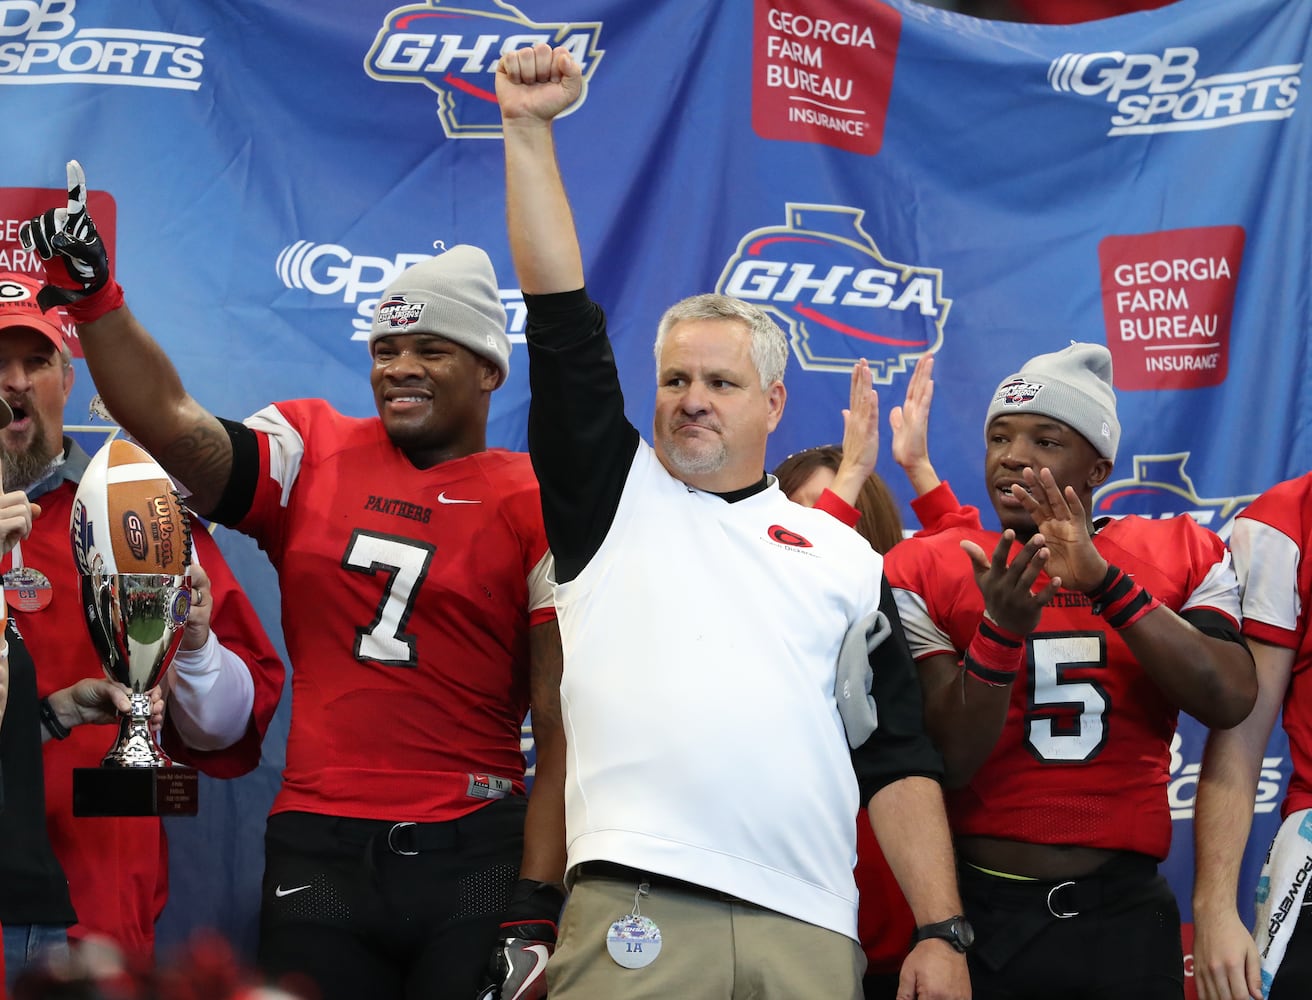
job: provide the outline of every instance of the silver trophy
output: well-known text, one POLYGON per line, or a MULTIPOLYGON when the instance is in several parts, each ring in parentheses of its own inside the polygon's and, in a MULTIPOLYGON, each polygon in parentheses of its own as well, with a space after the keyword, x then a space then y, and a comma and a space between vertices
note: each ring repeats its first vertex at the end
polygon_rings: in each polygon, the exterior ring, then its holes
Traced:
POLYGON ((84 620, 106 676, 129 689, 130 712, 121 719, 118 739, 98 766, 73 769, 73 813, 87 816, 195 815, 197 803, 197 774, 193 768, 174 765, 159 746, 150 728, 150 696, 181 644, 190 608, 191 536, 186 513, 167 476, 148 454, 130 441, 111 440, 92 458, 79 485, 70 522, 71 541, 80 578, 84 620))
POLYGON ((190 577, 148 574, 119 574, 108 576, 92 575, 83 577, 84 609, 91 635, 106 674, 130 690, 131 712, 121 719, 119 738, 102 760, 103 768, 153 768, 173 765, 159 746, 149 728, 150 702, 148 692, 158 684, 160 677, 171 662, 182 639, 190 604, 190 577))

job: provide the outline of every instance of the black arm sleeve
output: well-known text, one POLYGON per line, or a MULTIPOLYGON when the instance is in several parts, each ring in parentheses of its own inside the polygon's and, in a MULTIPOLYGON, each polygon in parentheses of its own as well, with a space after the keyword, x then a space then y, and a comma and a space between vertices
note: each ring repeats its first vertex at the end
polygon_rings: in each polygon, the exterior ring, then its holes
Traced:
POLYGON ((229 480, 217 505, 211 513, 197 512, 208 519, 229 527, 239 523, 249 511, 253 501, 259 473, 259 450, 255 432, 240 422, 219 418, 232 443, 232 466, 229 480))
POLYGON ((1238 628, 1224 614, 1206 609, 1185 610, 1179 616, 1206 635, 1247 646, 1238 628))
POLYGON ((890 586, 886 578, 881 581, 880 609, 892 625, 892 634, 869 655, 873 676, 872 689, 878 716, 878 726, 866 743, 852 751, 852 762, 858 781, 863 808, 881 788, 901 778, 914 775, 928 777, 941 782, 944 771, 943 759, 925 731, 923 703, 918 671, 908 646, 890 586))
POLYGON ((531 398, 528 426, 529 453, 539 482, 546 533, 555 563, 556 580, 563 583, 575 578, 599 548, 610 528, 639 440, 638 432, 625 417, 623 398, 603 311, 581 290, 547 295, 525 295, 531 398))

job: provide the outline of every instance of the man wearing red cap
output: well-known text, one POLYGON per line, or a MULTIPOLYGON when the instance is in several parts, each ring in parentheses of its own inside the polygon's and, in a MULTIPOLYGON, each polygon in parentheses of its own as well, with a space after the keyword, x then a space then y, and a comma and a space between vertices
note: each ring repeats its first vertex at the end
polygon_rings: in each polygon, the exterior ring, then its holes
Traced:
MULTIPOLYGON (((104 677, 88 677, 38 700, 36 675, 31 655, 9 612, 4 597, 0 596, 0 741, 0 875, 0 923, 3 927, 4 960, 0 962, 5 988, 11 992, 18 976, 30 962, 57 957, 67 946, 67 927, 76 921, 65 875, 52 849, 46 828, 44 783, 40 745, 82 723, 111 723, 130 708, 126 689, 104 677)), ((4 491, 0 486, 0 554, 30 535, 34 517, 40 513, 21 490, 4 491)), ((163 703, 157 688, 152 694, 152 725, 162 721, 163 703)), ((0 397, 0 430, 11 424, 14 414, 7 402, 0 397)), ((0 294, 22 294, 26 289, 0 277, 0 294)))
MULTIPOLYGON (((41 283, 27 274, 0 274, 0 395, 15 417, 0 433, 0 461, 5 489, 24 491, 41 509, 30 534, 0 560, 12 615, 26 639, 37 666, 37 691, 43 697, 100 672, 100 662, 81 614, 79 579, 67 533, 72 500, 89 457, 63 430, 63 415, 75 374, 57 313, 45 313, 36 302, 41 283)), ((258 765, 261 739, 282 691, 283 665, 208 531, 193 531, 197 568, 193 568, 195 609, 171 673, 171 705, 162 737, 168 753, 217 777, 234 777, 258 765)), ((154 924, 167 898, 167 848, 159 819, 72 817, 72 769, 97 765, 111 742, 101 733, 67 729, 73 720, 66 711, 44 713, 46 810, 50 840, 66 874, 78 921, 69 936, 103 935, 115 941, 133 961, 150 961, 154 951, 154 924)))

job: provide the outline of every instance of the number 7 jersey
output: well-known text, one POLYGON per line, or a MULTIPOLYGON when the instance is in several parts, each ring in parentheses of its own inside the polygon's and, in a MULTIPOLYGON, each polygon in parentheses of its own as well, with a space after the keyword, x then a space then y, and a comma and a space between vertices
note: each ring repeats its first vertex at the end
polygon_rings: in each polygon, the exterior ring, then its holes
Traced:
MULTIPOLYGON (((1063 590, 1044 608, 1037 628, 1027 637, 1025 662, 1013 686, 1005 724, 995 749, 965 788, 946 793, 953 833, 1049 844, 1067 844, 1139 852, 1162 859, 1169 850, 1171 825, 1167 795, 1170 744, 1179 714, 1147 675, 1119 634, 1092 612, 1087 595, 1063 590)), ((1101 523, 1093 544, 1108 561, 1127 572, 1170 609, 1186 618, 1215 612, 1237 630, 1239 615, 1237 580, 1222 540, 1185 515, 1164 521, 1130 517, 1101 523)), ((991 553, 1001 534, 972 528, 955 528, 901 542, 887 554, 885 566, 915 658, 948 652, 960 660, 982 617, 983 600, 960 540, 969 538, 991 553)), ((1034 589, 1048 583, 1043 573, 1034 589)))
POLYGON ((524 762, 519 733, 530 702, 529 627, 554 619, 548 554, 537 486, 527 455, 493 449, 419 470, 393 445, 379 419, 346 418, 320 399, 274 403, 245 421, 258 439, 260 468, 251 508, 236 525, 264 548, 279 575, 284 636, 292 669, 293 707, 282 786, 272 810, 419 822, 444 821, 471 812, 493 797, 524 792, 524 762))

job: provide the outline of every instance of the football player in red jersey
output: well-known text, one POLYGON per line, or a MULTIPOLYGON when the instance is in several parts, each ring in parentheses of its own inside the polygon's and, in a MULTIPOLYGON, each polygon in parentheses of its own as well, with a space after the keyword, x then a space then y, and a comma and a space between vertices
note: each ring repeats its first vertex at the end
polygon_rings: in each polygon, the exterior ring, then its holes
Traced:
POLYGON ((1032 359, 997 387, 985 421, 985 478, 1003 533, 962 522, 895 546, 885 564, 909 639, 920 663, 928 721, 949 766, 948 808, 961 862, 962 897, 977 938, 970 955, 973 995, 978 998, 1182 998, 1183 971, 1178 905, 1156 865, 1168 852, 1171 828, 1166 794, 1170 742, 1180 709, 1212 727, 1233 727, 1247 715, 1257 694, 1253 663, 1240 637, 1238 585, 1224 543, 1190 518, 1091 520, 1092 494, 1112 470, 1119 438, 1109 352, 1101 345, 1075 344, 1032 359))
POLYGON ((91 371, 110 411, 190 490, 194 508, 257 539, 279 572, 285 640, 293 669, 293 710, 282 786, 268 822, 259 961, 270 976, 308 975, 323 1000, 415 996, 468 1000, 483 986, 516 998, 541 997, 563 894, 563 750, 558 701, 560 654, 537 485, 526 455, 486 448, 489 399, 508 372, 509 344, 495 276, 485 252, 463 245, 407 269, 384 291, 369 340, 377 418, 347 418, 319 399, 271 404, 242 423, 216 418, 187 393, 168 358, 125 306, 85 207, 85 183, 72 163, 69 206, 33 220, 23 234, 47 262, 46 302, 65 304, 74 317, 91 371), (531 703, 538 757, 533 794, 527 795, 519 729, 531 703))
POLYGON ((1195 816, 1196 869, 1194 890, 1195 974, 1200 1000, 1242 1000, 1246 997, 1285 1000, 1312 996, 1312 896, 1307 895, 1308 818, 1312 803, 1312 700, 1308 687, 1312 674, 1312 476, 1311 472, 1270 487, 1236 518, 1230 541, 1242 592, 1243 628, 1257 665, 1259 692, 1256 707, 1245 722, 1232 730, 1210 733, 1200 775, 1195 816), (1252 823, 1254 799, 1270 734, 1283 709, 1282 724, 1288 736, 1292 773, 1281 809, 1282 823, 1263 868, 1254 940, 1236 909, 1241 864, 1252 823))
MULTIPOLYGON (((0 390, 16 417, 0 434, 5 486, 22 490, 43 510, 29 534, 0 559, 11 612, 37 664, 36 685, 43 698, 99 672, 100 661, 83 618, 80 577, 69 541, 69 522, 74 496, 90 457, 64 430, 64 410, 75 375, 57 316, 38 307, 41 282, 28 274, 0 274, 0 390)), ((260 761, 260 738, 275 709, 283 681, 283 667, 254 610, 238 586, 209 532, 193 531, 196 555, 212 580, 188 629, 169 674, 173 688, 163 742, 169 754, 216 777, 232 777, 251 771, 260 761)), ((150 817, 73 817, 71 776, 75 767, 98 765, 112 740, 88 727, 65 731, 72 718, 54 698, 56 710, 44 750, 45 800, 49 838, 66 874, 78 922, 68 933, 75 942, 93 934, 113 940, 133 963, 149 963, 153 958, 155 921, 168 900, 168 857, 162 822, 150 817)))

